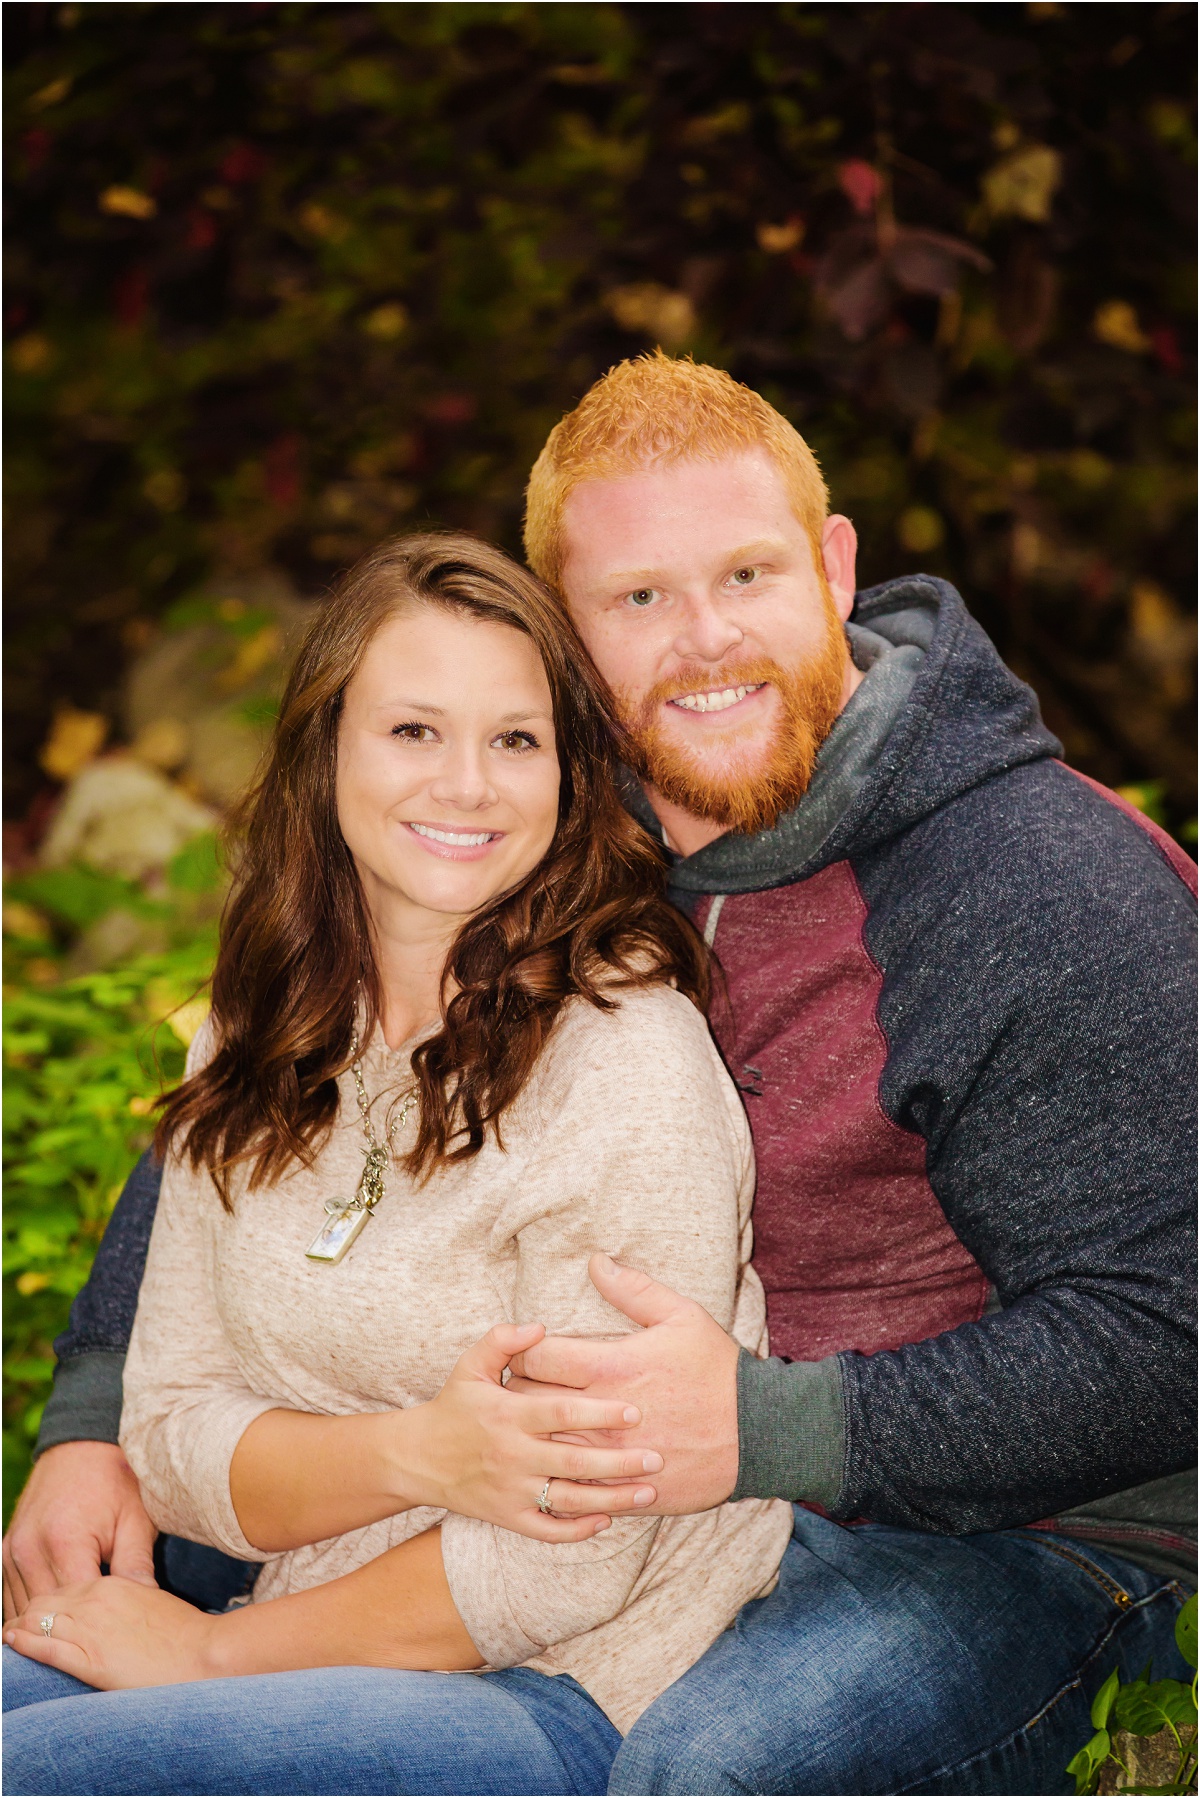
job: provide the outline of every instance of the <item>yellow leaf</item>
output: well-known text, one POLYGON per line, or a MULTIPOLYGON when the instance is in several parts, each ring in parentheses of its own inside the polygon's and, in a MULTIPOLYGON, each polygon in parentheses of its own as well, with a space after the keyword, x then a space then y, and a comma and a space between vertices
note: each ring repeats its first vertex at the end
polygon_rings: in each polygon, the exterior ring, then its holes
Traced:
POLYGON ((341 241, 348 235, 350 227, 345 220, 334 215, 329 209, 317 202, 310 202, 302 208, 299 217, 301 225, 312 235, 333 242, 341 241))
POLYGON ((37 332, 29 332, 16 339, 9 348, 9 355, 12 365, 19 373, 34 374, 42 372, 53 360, 53 348, 48 338, 37 332))
POLYGON ((185 1048, 190 1048, 192 1042, 207 1019, 211 1007, 207 996, 188 1001, 175 1009, 166 1020, 170 1028, 185 1048))
POLYGON ((1151 348, 1150 340, 1141 330, 1135 309, 1127 301, 1111 300, 1098 306, 1093 321, 1093 332, 1097 339, 1111 346, 1133 354, 1143 353, 1151 348))
POLYGON ((278 655, 282 646, 282 636, 278 626, 272 623, 264 626, 239 644, 232 663, 219 676, 217 684, 224 692, 233 692, 245 685, 268 666, 278 655))
POLYGON ((605 305, 618 324, 627 331, 648 334, 669 347, 674 347, 692 335, 696 327, 696 315, 691 301, 685 293, 671 290, 657 283, 633 283, 611 290, 605 297, 605 305))
POLYGON ((913 553, 923 553, 938 547, 944 539, 945 529, 943 521, 937 512, 928 507, 914 506, 906 509, 900 516, 897 526, 897 535, 903 547, 913 553))
POLYGON ((72 77, 68 75, 53 80, 31 95, 27 103, 30 110, 37 111, 43 110, 58 104, 68 96, 72 85, 72 77))
POLYGON ((68 781, 93 759, 103 745, 108 729, 108 721, 100 714, 82 711, 67 705, 57 711, 50 733, 39 755, 39 762, 44 771, 54 779, 68 781))
POLYGON ((131 1114, 138 1117, 151 1116, 157 1105, 157 1098, 147 1096, 134 1096, 129 1100, 128 1109, 131 1114))
POLYGON ((51 933, 47 919, 32 906, 22 901, 6 899, 3 904, 3 934, 29 941, 47 941, 51 933))
POLYGON ((127 217, 139 220, 147 220, 155 216, 158 210, 157 203, 150 195, 133 187, 118 184, 106 188, 100 196, 98 203, 101 210, 111 215, 127 217))
POLYGON ((30 1270, 19 1275, 16 1281, 17 1291, 23 1296, 32 1296, 50 1285, 50 1276, 43 1272, 30 1270))
POLYGON ((142 492, 160 512, 168 513, 178 510, 186 494, 186 483, 177 469, 165 467, 150 473, 142 483, 142 492))
POLYGON ((760 223, 756 229, 756 237, 760 248, 770 254, 784 253, 799 247, 805 235, 804 220, 793 218, 781 224, 760 223))
POLYGON ((1061 180, 1062 160, 1059 152, 1048 146, 1032 143, 1005 156, 984 175, 982 185, 985 203, 994 217, 1014 216, 1036 223, 1044 223, 1049 219, 1053 196, 1061 180))
POLYGON ((408 324, 408 314, 406 308, 398 302, 388 302, 376 308, 363 319, 363 329, 369 335, 382 341, 390 341, 402 335, 408 324))

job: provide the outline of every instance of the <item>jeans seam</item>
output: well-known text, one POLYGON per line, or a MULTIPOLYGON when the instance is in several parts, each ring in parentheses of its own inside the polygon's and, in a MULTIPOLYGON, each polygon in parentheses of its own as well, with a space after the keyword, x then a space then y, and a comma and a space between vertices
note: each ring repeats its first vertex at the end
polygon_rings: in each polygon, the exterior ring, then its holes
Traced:
POLYGON ((1121 1627, 1137 1613, 1166 1594, 1170 1594, 1182 1601, 1182 1588, 1177 1580, 1171 1579, 1140 1599, 1132 1601, 1129 1607, 1119 1610, 1095 1646, 1080 1664, 1072 1678, 1059 1687, 1031 1718, 1015 1728, 1001 1741, 992 1743, 955 1762, 942 1764, 902 1787, 896 1788, 896 1798, 901 1798, 904 1793, 917 1792, 930 1781, 952 1775, 991 1755, 1006 1749, 1031 1731, 1066 1698, 1081 1688, 1085 1672, 1105 1651, 1121 1627))
POLYGON ((1039 1539, 1039 1544, 1043 1549, 1076 1566, 1093 1580, 1117 1606, 1123 1613, 1129 1611, 1135 1602, 1131 1594, 1108 1575, 1088 1557, 1058 1542, 1044 1541, 1039 1539))

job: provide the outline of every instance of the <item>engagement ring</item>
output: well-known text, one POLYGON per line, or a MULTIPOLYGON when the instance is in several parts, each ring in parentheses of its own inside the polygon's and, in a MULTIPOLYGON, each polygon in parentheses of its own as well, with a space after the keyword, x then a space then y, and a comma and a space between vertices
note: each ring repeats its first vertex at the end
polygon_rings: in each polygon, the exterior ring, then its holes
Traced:
POLYGON ((546 1480, 537 1500, 538 1510, 544 1514, 550 1514, 552 1509, 548 1501, 549 1490, 552 1476, 546 1480))
POLYGON ((40 1617, 39 1621, 39 1626, 43 1634, 47 1637, 51 1636, 56 1618, 54 1614, 51 1614, 40 1617))

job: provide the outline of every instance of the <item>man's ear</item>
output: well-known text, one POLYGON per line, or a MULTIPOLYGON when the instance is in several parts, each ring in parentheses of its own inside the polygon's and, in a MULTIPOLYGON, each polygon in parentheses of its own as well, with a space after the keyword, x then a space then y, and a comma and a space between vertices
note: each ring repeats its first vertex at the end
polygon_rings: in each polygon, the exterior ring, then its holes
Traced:
POLYGON ((833 513, 825 522, 822 539, 822 553, 825 572, 839 616, 845 623, 853 608, 856 585, 856 562, 857 540, 855 529, 848 517, 833 513))

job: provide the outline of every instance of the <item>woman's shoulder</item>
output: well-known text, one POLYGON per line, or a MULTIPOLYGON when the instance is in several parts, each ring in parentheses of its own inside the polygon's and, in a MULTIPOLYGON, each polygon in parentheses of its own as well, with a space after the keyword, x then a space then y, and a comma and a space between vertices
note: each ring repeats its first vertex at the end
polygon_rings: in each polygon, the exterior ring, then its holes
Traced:
POLYGON ((207 1064, 214 1058, 218 1044, 217 1035, 212 1013, 209 1011, 191 1039, 186 1056, 184 1078, 189 1079, 200 1073, 207 1064))
POLYGON ((703 1013, 683 994, 662 981, 635 987, 608 985, 603 994, 608 1003, 604 1008, 578 994, 564 1005, 534 1075, 543 1112, 548 1102, 558 1106, 572 1093, 578 1095, 581 1080, 594 1089, 599 1085, 612 1096, 642 1097, 650 1090, 713 1089, 713 1082, 729 1083, 703 1013))

